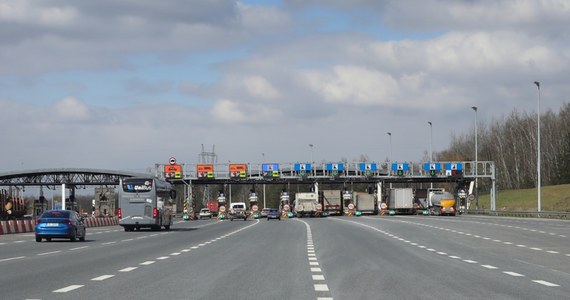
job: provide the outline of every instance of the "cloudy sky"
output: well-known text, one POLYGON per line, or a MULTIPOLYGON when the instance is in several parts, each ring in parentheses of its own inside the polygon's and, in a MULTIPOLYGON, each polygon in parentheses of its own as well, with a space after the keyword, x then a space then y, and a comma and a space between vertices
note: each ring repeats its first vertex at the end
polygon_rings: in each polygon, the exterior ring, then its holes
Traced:
POLYGON ((475 114, 471 107, 477 105, 479 121, 488 123, 514 111, 537 112, 537 91, 534 80, 542 82, 541 110, 558 110, 570 96, 570 2, 566 0, 411 0, 407 1, 349 0, 189 0, 185 1, 125 0, 70 1, 58 0, 0 0, 0 172, 44 168, 77 167, 143 171, 174 156, 182 163, 196 164, 203 145, 210 152, 214 144, 219 162, 272 162, 308 162, 312 156, 316 161, 358 160, 363 154, 373 161, 383 161, 390 156, 390 141, 387 131, 392 133, 393 161, 421 161, 430 147, 430 125, 432 121, 433 152, 446 149, 453 134, 459 135, 473 131, 475 114))

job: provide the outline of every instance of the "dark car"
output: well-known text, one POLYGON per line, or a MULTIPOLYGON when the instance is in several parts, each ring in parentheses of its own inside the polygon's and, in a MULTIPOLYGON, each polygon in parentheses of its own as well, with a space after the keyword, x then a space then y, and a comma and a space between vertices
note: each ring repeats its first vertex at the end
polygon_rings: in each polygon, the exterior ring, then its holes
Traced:
POLYGON ((270 209, 267 214, 267 220, 274 219, 282 220, 281 219, 281 212, 277 209, 270 209))
POLYGON ((66 238, 73 242, 77 239, 84 242, 86 234, 86 227, 83 221, 83 217, 80 217, 77 212, 69 210, 47 210, 36 220, 35 231, 35 236, 36 242, 41 242, 44 237, 48 242, 53 238, 66 238))

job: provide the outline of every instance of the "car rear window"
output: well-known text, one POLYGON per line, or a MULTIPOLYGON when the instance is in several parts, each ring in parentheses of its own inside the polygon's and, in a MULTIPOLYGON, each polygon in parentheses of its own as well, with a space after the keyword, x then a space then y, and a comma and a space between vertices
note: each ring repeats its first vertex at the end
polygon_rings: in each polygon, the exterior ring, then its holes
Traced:
POLYGON ((41 218, 66 218, 66 219, 70 217, 70 213, 67 211, 47 211, 42 214, 41 218))

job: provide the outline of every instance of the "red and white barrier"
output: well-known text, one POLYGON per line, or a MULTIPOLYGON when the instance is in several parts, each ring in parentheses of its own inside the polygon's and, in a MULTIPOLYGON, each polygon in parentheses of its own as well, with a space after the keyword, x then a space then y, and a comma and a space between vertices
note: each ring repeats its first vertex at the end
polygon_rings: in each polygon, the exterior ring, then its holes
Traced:
MULTIPOLYGON (((0 235, 7 234, 19 233, 34 232, 35 226, 35 220, 10 220, 8 221, 0 221, 0 235)), ((114 217, 106 217, 104 218, 86 218, 85 221, 86 227, 94 227, 113 226, 118 225, 118 218, 114 217)))

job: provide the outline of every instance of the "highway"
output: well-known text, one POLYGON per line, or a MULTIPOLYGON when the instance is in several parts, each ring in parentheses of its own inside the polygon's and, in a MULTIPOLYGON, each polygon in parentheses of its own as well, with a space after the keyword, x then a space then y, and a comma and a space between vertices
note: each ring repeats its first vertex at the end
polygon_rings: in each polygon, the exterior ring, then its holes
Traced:
POLYGON ((0 288, 2 299, 308 299, 312 300, 377 299, 568 299, 570 292, 570 221, 469 216, 448 217, 418 216, 364 217, 295 218, 279 221, 275 220, 221 221, 217 220, 177 221, 171 231, 146 231, 124 232, 120 226, 89 228, 86 242, 55 241, 36 243, 32 234, 0 235, 0 288))

